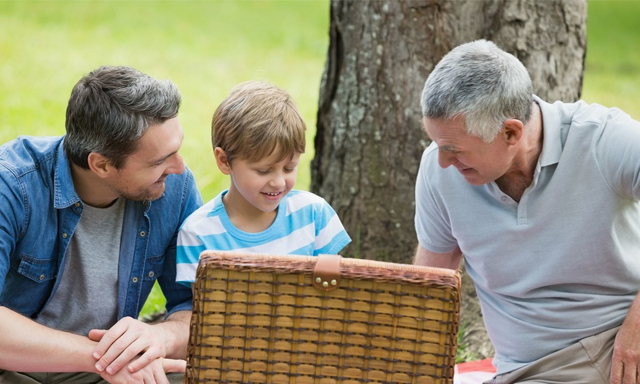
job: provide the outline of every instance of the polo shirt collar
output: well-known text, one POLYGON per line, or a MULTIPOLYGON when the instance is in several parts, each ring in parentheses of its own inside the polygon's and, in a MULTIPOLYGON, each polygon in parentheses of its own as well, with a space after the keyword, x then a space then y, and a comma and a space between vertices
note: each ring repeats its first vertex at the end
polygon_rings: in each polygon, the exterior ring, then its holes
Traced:
POLYGON ((535 102, 539 105, 542 117, 543 127, 543 146, 539 161, 539 165, 542 167, 555 164, 559 162, 562 152, 561 127, 561 119, 558 111, 551 104, 547 103, 535 95, 533 97, 535 102))

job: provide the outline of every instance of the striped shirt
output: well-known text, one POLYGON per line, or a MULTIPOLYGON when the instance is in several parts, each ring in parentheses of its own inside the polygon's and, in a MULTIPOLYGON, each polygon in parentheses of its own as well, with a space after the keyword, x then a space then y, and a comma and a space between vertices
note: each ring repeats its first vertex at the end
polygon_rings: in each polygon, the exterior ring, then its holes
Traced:
POLYGON ((179 232, 177 243, 177 282, 188 285, 194 282, 200 254, 204 250, 234 251, 256 253, 287 254, 303 255, 336 254, 351 241, 335 211, 324 199, 310 192, 293 190, 285 196, 279 205, 276 218, 272 225, 264 231, 257 233, 250 233, 239 230, 231 223, 221 199, 228 192, 225 190, 186 219, 179 232))

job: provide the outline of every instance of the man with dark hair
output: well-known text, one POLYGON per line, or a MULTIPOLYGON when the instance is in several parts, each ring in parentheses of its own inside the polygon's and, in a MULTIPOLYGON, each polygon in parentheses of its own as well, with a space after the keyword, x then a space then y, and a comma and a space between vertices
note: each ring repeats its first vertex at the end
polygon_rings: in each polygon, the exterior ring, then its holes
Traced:
POLYGON ((637 299, 640 277, 640 123, 618 109, 584 103, 548 103, 535 96, 527 70, 517 58, 488 41, 480 40, 457 46, 438 63, 427 80, 422 94, 423 127, 433 142, 423 154, 416 186, 416 230, 419 242, 416 264, 458 269, 464 256, 465 268, 475 285, 487 330, 497 352, 493 361, 499 375, 489 383, 637 383, 640 360, 640 307, 637 299))
MULTIPOLYGON (((186 353, 192 297, 190 289, 176 283, 176 240, 178 229, 185 218, 203 203, 192 174, 185 166, 178 152, 183 139, 183 131, 177 116, 182 96, 172 82, 155 79, 129 67, 101 67, 81 79, 72 90, 66 114, 66 135, 59 137, 21 137, 0 147, 0 324, 0 383, 76 382, 81 383, 169 383, 165 372, 184 372, 186 353), (135 320, 157 279, 167 300, 168 318, 154 326, 135 320)), ((173 374, 171 382, 182 382, 182 374, 173 374)))

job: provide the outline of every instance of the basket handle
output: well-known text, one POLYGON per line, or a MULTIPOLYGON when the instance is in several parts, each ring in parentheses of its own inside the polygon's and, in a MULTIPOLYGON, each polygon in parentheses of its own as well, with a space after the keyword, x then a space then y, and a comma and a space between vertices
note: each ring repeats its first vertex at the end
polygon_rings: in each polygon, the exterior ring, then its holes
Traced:
POLYGON ((330 291, 338 288, 340 284, 340 277, 341 255, 336 255, 320 254, 317 259, 313 274, 313 286, 324 291, 330 291))

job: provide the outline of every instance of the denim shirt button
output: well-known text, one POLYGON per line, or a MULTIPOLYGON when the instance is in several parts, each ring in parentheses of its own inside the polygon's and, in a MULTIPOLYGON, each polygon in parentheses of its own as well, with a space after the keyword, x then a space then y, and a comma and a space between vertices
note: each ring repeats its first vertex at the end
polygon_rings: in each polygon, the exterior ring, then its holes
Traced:
POLYGON ((148 275, 151 279, 152 278, 154 277, 154 272, 152 271, 150 271, 148 275))
POLYGON ((39 276, 39 280, 41 281, 45 279, 45 274, 44 276, 43 274, 39 276))
POLYGON ((75 205, 75 207, 80 207, 80 202, 77 202, 73 205, 75 205))
POLYGON ((146 232, 144 231, 142 231, 138 234, 142 237, 145 237, 146 236, 146 232))
POLYGON ((137 277, 133 277, 132 280, 133 283, 137 283, 138 282, 138 278, 137 277))
POLYGON ((66 239, 68 236, 69 235, 65 232, 66 233, 62 233, 62 238, 66 239))

